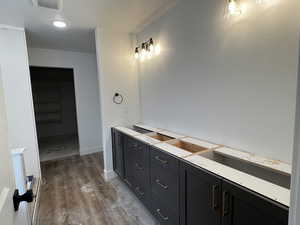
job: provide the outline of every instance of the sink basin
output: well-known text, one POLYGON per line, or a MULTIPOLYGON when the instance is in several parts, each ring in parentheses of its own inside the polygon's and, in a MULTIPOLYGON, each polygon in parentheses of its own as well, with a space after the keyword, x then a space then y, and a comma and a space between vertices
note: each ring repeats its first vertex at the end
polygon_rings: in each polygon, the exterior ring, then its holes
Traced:
POLYGON ((197 145, 187 142, 180 140, 172 140, 174 141, 169 141, 168 144, 169 144, 182 149, 191 153, 191 154, 201 152, 207 150, 207 148, 197 145))
POLYGON ((254 176, 270 182, 285 188, 290 189, 291 178, 290 175, 280 173, 274 170, 258 166, 246 161, 244 161, 219 154, 216 152, 212 151, 208 151, 200 154, 201 156, 214 161, 220 163, 224 165, 240 171, 254 176))
POLYGON ((137 132, 141 134, 151 133, 152 131, 151 130, 147 130, 136 126, 132 126, 134 127, 130 128, 137 132))
POLYGON ((160 141, 168 141, 174 139, 174 138, 164 135, 154 132, 147 134, 146 135, 160 141))

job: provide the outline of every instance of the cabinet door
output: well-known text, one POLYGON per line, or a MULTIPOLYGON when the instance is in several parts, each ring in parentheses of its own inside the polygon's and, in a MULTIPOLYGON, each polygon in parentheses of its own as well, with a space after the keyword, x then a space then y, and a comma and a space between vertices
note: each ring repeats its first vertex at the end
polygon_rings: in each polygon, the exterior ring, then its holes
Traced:
POLYGON ((133 150, 137 147, 137 143, 131 138, 126 135, 125 134, 123 139, 124 143, 124 180, 133 190, 135 187, 135 163, 134 165, 136 155, 134 154, 135 150, 133 150))
POLYGON ((181 161, 180 166, 180 182, 181 188, 180 193, 181 202, 180 200, 181 215, 180 217, 181 225, 198 225, 202 224, 207 225, 221 225, 221 214, 220 216, 221 208, 221 194, 222 184, 221 179, 214 175, 206 171, 199 168, 196 168, 181 161))
POLYGON ((123 134, 120 132, 114 129, 112 129, 112 141, 113 157, 113 161, 114 171, 122 178, 124 178, 124 167, 123 148, 123 134))
POLYGON ((251 225, 256 224, 279 225, 288 225, 288 208, 255 193, 251 191, 241 187, 230 182, 223 181, 222 203, 222 225, 251 225))

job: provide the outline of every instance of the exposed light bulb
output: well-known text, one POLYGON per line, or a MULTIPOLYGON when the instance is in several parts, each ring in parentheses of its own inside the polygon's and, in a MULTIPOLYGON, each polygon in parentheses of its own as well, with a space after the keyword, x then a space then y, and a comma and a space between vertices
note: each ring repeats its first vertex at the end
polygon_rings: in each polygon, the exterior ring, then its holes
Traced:
POLYGON ((155 47, 155 54, 158 55, 161 53, 161 48, 159 44, 158 43, 155 47))
POLYGON ((53 20, 53 25, 56 27, 61 28, 65 28, 67 26, 66 22, 65 22, 61 20, 55 20, 54 22, 53 20))
POLYGON ((229 14, 232 15, 236 15, 241 14, 241 10, 239 6, 235 0, 229 0, 228 9, 229 14))
POLYGON ((144 42, 142 45, 141 56, 144 57, 146 56, 146 47, 144 42))
POLYGON ((266 4, 270 2, 267 0, 256 0, 256 3, 259 4, 266 4))
POLYGON ((149 42, 149 46, 150 52, 153 52, 154 48, 154 43, 152 38, 150 38, 149 42))
POLYGON ((135 59, 138 59, 139 58, 139 54, 138 47, 136 47, 135 52, 135 59))

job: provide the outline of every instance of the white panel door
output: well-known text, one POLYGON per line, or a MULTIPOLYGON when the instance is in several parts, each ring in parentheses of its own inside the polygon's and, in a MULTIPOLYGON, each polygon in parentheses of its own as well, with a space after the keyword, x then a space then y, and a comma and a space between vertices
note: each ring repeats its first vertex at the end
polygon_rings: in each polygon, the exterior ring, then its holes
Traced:
MULTIPOLYGON (((7 131, 7 125, 6 114, 3 91, 1 72, 1 66, 0 68, 0 225, 15 225, 16 214, 14 210, 13 203, 13 193, 15 188, 14 177, 10 152, 8 148, 7 131)), ((0 64, 1 65, 1 61, 0 64)))

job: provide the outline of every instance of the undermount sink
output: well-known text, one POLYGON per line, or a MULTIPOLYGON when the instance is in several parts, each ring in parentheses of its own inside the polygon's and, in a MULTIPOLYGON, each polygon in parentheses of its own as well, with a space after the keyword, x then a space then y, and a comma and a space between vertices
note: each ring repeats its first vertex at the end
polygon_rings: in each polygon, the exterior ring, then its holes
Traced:
POLYGON ((208 150, 207 148, 197 145, 187 142, 180 140, 174 140, 167 143, 169 144, 179 148, 189 152, 192 154, 197 153, 199 153, 203 151, 208 150))
POLYGON ((198 154, 203 157, 214 161, 224 165, 240 171, 254 176, 270 182, 277 185, 281 186, 285 188, 290 189, 291 177, 290 175, 284 174, 281 173, 271 169, 269 169, 252 164, 250 162, 244 161, 238 159, 223 155, 217 153, 217 152, 212 151, 208 151, 201 154, 198 154))
POLYGON ((162 141, 168 141, 174 139, 174 138, 164 135, 154 132, 147 134, 146 135, 157 140, 162 141))
POLYGON ((141 134, 145 134, 153 132, 153 131, 145 129, 135 126, 134 125, 131 129, 141 134))

